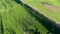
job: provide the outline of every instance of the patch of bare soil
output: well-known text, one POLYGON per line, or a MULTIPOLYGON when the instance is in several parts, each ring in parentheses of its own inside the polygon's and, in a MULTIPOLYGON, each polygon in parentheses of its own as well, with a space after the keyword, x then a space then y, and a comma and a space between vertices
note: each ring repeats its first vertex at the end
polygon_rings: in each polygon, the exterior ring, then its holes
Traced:
POLYGON ((28 32, 24 32, 24 34, 30 34, 28 32))
POLYGON ((51 10, 55 12, 56 12, 60 11, 60 7, 55 6, 46 2, 41 2, 43 5, 47 7, 51 10))

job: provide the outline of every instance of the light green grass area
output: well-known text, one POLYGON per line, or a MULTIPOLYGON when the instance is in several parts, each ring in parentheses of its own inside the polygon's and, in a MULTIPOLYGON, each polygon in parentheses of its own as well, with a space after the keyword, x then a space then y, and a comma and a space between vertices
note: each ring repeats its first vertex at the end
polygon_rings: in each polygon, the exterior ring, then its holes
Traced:
POLYGON ((42 12, 46 15, 51 19, 58 23, 59 25, 60 23, 60 10, 54 11, 45 6, 40 3, 42 2, 46 2, 58 7, 60 6, 60 5, 57 0, 22 0, 26 3, 25 4, 31 5, 37 9, 41 12, 42 12))
MULTIPOLYGON (((23 28, 24 30, 24 28, 31 29, 35 29, 36 26, 36 29, 37 27, 42 34, 45 34, 49 31, 41 24, 33 17, 26 11, 28 10, 24 10, 26 9, 21 5, 12 0, 0 0, 1 1, 0 4, 0 11, 2 18, 3 27, 4 31, 3 29, 4 34, 24 34, 23 28), (31 24, 33 25, 29 25, 29 23, 31 24), (34 27, 34 26, 35 26, 35 27, 34 27)), ((1 32, 1 28, 0 30, 0 34, 3 34, 1 32)), ((34 4, 34 5, 38 6, 40 5, 35 5, 38 3, 34 4)), ((33 4, 32 2, 31 4, 33 4)), ((41 8, 41 10, 42 10, 42 9, 41 8)), ((44 11, 44 10, 43 9, 43 11, 44 11)), ((46 12, 45 11, 45 13, 46 13, 46 12)))

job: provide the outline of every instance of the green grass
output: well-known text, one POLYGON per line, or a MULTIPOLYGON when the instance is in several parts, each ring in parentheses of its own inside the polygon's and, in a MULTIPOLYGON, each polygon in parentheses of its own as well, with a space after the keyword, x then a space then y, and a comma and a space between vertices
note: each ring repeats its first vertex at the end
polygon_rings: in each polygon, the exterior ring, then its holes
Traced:
POLYGON ((40 3, 41 2, 47 2, 54 5, 55 6, 59 7, 60 6, 57 0, 23 0, 26 4, 31 5, 37 9, 42 12, 46 15, 51 19, 58 23, 59 25, 60 23, 59 24, 60 20, 60 9, 59 11, 57 10, 56 12, 49 9, 45 6, 40 3))
MULTIPOLYGON (((23 34, 24 32, 23 30, 24 28, 27 28, 27 29, 35 29, 35 27, 39 29, 39 30, 42 34, 46 34, 49 31, 33 17, 28 13, 27 10, 25 10, 25 8, 23 6, 15 2, 15 1, 12 0, 1 0, 1 2, 0 2, 0 12, 2 16, 3 29, 4 28, 4 34, 23 34), (32 25, 29 25, 30 22, 32 25), (36 26, 34 27, 34 26, 36 26), (23 24, 22 23, 23 23, 23 24)), ((2 34, 2 33, 0 32, 2 34)), ((1 30, 0 31, 1 31, 1 30)))

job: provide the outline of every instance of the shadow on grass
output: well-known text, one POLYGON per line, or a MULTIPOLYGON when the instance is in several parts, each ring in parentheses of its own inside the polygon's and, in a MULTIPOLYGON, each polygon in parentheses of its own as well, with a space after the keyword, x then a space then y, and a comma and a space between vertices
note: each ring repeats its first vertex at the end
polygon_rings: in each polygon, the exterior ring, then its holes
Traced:
POLYGON ((30 15, 36 18, 36 21, 37 19, 40 23, 41 24, 47 29, 50 31, 48 32, 51 32, 53 34, 60 34, 60 27, 57 27, 59 26, 55 23, 57 22, 55 22, 52 20, 51 20, 47 17, 40 13, 39 13, 34 9, 33 9, 27 5, 18 0, 16 0, 16 2, 21 4, 27 11, 30 15))
POLYGON ((1 34, 4 34, 4 30, 3 26, 2 17, 0 13, 0 22, 1 34))
POLYGON ((60 27, 58 27, 56 23, 52 20, 51 20, 47 17, 40 13, 39 13, 35 10, 25 4, 24 5, 24 6, 28 13, 32 15, 32 16, 36 18, 36 21, 37 19, 40 23, 41 24, 47 29, 54 34, 60 34, 60 27))

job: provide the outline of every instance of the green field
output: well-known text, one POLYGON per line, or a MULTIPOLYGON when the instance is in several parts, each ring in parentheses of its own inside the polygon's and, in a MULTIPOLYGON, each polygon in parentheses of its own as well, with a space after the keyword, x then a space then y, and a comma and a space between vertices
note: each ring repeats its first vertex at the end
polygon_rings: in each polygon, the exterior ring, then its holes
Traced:
MULTIPOLYGON (((50 23, 49 20, 46 19, 45 17, 46 16, 47 17, 50 19, 58 23, 57 24, 60 24, 60 10, 59 10, 60 8, 56 9, 56 10, 53 9, 53 10, 50 8, 52 6, 53 7, 54 6, 54 9, 55 7, 60 7, 60 5, 57 0, 22 0, 23 3, 21 5, 20 0, 0 0, 0 34, 34 34, 35 30, 38 29, 39 32, 41 32, 41 34, 50 34, 50 33, 53 34, 50 30, 52 30, 53 27, 53 30, 54 30, 53 26, 50 26, 50 23), (35 10, 34 11, 31 9, 32 7, 33 9, 36 9, 39 10, 38 13, 34 14, 34 12, 35 10), (46 6, 42 4, 42 1, 43 3, 45 2, 45 3, 47 3, 47 4, 51 4, 51 6, 47 5, 46 6), (25 3, 26 5, 31 6, 31 8, 29 8, 25 6, 25 3), (29 12, 33 12, 34 15, 32 16, 32 14, 30 14, 29 12), (43 13, 43 15, 42 14, 40 15, 40 14, 37 14, 40 13, 40 12, 43 13), (29 30, 27 33, 25 30, 29 30), (45 22, 47 23, 45 24, 45 22), (42 16, 45 15, 45 16, 42 16), (43 19, 41 20, 41 19, 43 19), (47 25, 49 25, 47 26, 47 25), (47 6, 48 6, 48 7, 47 6), (44 18, 43 17, 44 17, 44 18), (40 21, 39 20, 40 20, 40 21), (44 24, 43 23, 44 23, 44 24), (47 28, 48 27, 48 28, 47 28), (31 31, 30 30, 31 30, 31 31), (30 32, 29 31, 30 31, 30 32)), ((54 32, 56 34, 55 31, 54 32)), ((59 32, 57 31, 57 32, 59 32)), ((59 33, 58 33, 59 34, 59 33)))
POLYGON ((22 0, 24 3, 30 6, 32 6, 32 7, 37 9, 41 12, 52 20, 55 20, 53 21, 57 22, 57 24, 60 24, 60 10, 58 9, 60 9, 60 5, 58 1, 59 0, 22 0), (54 7, 52 10, 48 5, 48 7, 42 4, 41 2, 46 2, 44 3, 52 4, 50 5, 54 7), (57 8, 58 6, 59 8, 57 8), (56 11, 55 12, 55 10, 56 10, 56 11))
MULTIPOLYGON (((39 23, 41 22, 39 22, 27 12, 27 10, 20 4, 19 4, 13 0, 0 0, 0 24, 1 22, 0 27, 0 34, 24 34, 25 30, 24 32, 24 29, 34 29, 38 28, 39 32, 43 33, 41 34, 47 34, 45 33, 50 32, 41 24, 39 23)), ((33 33, 33 32, 32 31, 32 33, 33 33)), ((26 33, 25 32, 25 34, 26 34, 26 33)))

